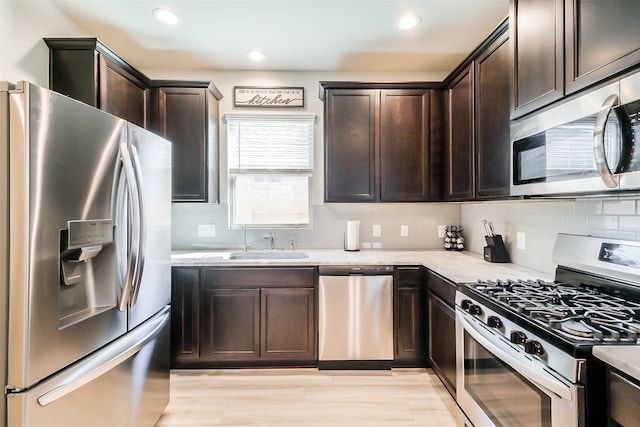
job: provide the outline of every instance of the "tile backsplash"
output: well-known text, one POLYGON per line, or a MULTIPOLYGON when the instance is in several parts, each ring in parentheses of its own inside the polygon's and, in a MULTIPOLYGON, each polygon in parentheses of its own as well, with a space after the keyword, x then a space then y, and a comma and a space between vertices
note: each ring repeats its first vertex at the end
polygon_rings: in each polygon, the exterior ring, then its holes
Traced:
POLYGON ((556 266, 551 257, 557 233, 589 235, 629 240, 640 240, 640 199, 630 198, 598 199, 586 198, 573 200, 519 201, 461 204, 461 219, 464 226, 467 249, 481 254, 485 245, 483 219, 493 222, 497 234, 502 235, 513 263, 553 274, 556 266), (519 232, 524 239, 524 249, 519 249, 517 242, 519 232))
MULTIPOLYGON (((556 267, 551 256, 557 233, 571 233, 640 241, 640 198, 635 198, 582 199, 488 202, 482 203, 330 204, 313 205, 313 227, 292 229, 247 229, 247 243, 254 249, 266 248, 264 237, 269 231, 273 234, 276 248, 287 249, 291 239, 296 249, 342 249, 347 220, 360 220, 360 249, 443 249, 443 239, 437 236, 438 225, 463 225, 466 250, 481 254, 485 245, 483 219, 493 222, 497 234, 502 235, 513 263, 553 275, 556 267), (373 225, 380 225, 381 237, 373 237, 373 225), (518 232, 524 239, 524 250, 517 246, 518 232), (400 233, 402 224, 408 227, 408 236, 404 237, 400 233)), ((243 244, 243 230, 228 228, 228 204, 192 204, 173 204, 172 249, 240 249, 243 244), (215 237, 198 237, 198 226, 215 224, 215 237)))
MULTIPOLYGON (((291 239, 296 248, 319 249, 330 249, 342 248, 347 220, 360 220, 360 249, 430 249, 443 247, 443 239, 437 237, 438 225, 460 224, 460 206, 456 204, 438 203, 408 203, 406 204, 332 204, 314 205, 312 216, 313 227, 309 228, 281 229, 247 229, 247 243, 254 249, 266 248, 265 234, 272 232, 276 248, 287 249, 291 239), (373 225, 380 225, 381 233, 380 237, 373 237, 373 225), (408 236, 401 236, 401 225, 407 225, 408 236)), ((172 211, 172 249, 225 248, 242 248, 244 238, 242 229, 228 229, 228 204, 189 204, 173 204, 172 211), (215 224, 215 237, 198 237, 198 225, 215 224)))

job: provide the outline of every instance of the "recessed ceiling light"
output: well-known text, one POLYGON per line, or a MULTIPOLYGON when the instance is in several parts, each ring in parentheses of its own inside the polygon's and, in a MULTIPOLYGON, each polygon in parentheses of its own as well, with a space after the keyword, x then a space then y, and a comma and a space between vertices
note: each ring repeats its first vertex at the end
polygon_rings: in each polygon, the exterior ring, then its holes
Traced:
POLYGON ((266 59, 266 54, 263 52, 259 50, 252 50, 248 52, 247 53, 247 57, 253 61, 258 62, 262 61, 266 59))
POLYGON ((415 15, 406 15, 399 21, 398 25, 400 29, 407 30, 413 28, 421 22, 421 18, 419 16, 415 15))
POLYGON ((178 24, 179 20, 178 16, 172 11, 167 9, 162 8, 158 8, 153 10, 153 15, 160 21, 166 24, 173 25, 178 24))

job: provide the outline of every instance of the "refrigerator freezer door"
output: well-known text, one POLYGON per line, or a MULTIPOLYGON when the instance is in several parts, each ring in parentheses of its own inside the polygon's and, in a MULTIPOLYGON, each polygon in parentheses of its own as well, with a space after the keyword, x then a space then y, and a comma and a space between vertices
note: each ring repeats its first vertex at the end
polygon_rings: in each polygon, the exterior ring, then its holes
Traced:
POLYGON ((103 229, 92 226, 92 222, 112 221, 112 197, 117 166, 118 146, 126 137, 126 122, 108 114, 61 95, 22 81, 9 95, 9 203, 8 252, 9 256, 8 379, 9 388, 20 389, 30 386, 96 350, 126 332, 126 313, 117 309, 120 292, 115 272, 115 245, 107 238, 96 239, 88 235, 87 244, 93 246, 98 240, 102 247, 97 255, 86 260, 65 258, 69 247, 83 247, 81 232, 71 231, 70 221, 86 221, 87 230, 103 229), (67 275, 74 280, 65 280, 61 271, 64 258, 65 268, 74 270, 67 275))
POLYGON ((129 325, 130 329, 143 322, 170 302, 171 276, 171 158, 171 143, 164 139, 135 125, 128 124, 128 139, 133 162, 138 178, 139 190, 142 196, 140 211, 142 215, 141 224, 141 241, 139 245, 141 252, 139 259, 139 275, 130 298, 130 316, 129 325))
POLYGON ((167 307, 156 316, 97 352, 25 392, 8 394, 8 426, 83 427, 148 427, 154 425, 169 401, 169 349, 170 335, 169 308, 167 307))

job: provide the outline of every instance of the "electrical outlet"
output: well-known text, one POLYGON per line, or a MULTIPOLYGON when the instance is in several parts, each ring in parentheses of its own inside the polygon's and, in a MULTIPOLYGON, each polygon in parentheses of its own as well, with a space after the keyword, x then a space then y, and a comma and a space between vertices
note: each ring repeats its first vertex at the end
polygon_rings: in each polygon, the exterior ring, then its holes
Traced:
POLYGON ((199 225, 198 226, 198 237, 215 237, 215 224, 201 224, 199 225))
POLYGON ((401 225, 400 228, 400 236, 403 237, 408 237, 409 233, 408 225, 401 225))
POLYGON ((517 249, 521 250, 525 250, 526 245, 525 242, 525 233, 523 232, 517 232, 517 249))
POLYGON ((438 229, 437 234, 439 238, 444 238, 446 235, 446 225, 438 225, 438 229))
POLYGON ((373 237, 381 237, 381 226, 379 225, 373 225, 372 232, 373 237))

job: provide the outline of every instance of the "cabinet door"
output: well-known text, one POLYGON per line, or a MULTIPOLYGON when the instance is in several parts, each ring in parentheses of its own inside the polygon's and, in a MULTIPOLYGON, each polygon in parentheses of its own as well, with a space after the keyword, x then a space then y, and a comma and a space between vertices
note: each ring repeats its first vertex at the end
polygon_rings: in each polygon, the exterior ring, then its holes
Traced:
POLYGON ((429 336, 429 359, 432 367, 450 393, 455 396, 456 391, 456 365, 455 342, 455 312, 453 308, 448 305, 442 300, 430 292, 428 292, 428 314, 429 336))
POLYGON ((379 91, 363 89, 333 89, 327 91, 325 105, 325 202, 370 202, 380 199, 376 194, 377 144, 378 146, 377 118, 379 91))
POLYGON ((261 290, 261 360, 289 360, 294 361, 307 360, 312 364, 317 358, 316 341, 317 341, 315 305, 315 288, 266 288, 261 290))
POLYGON ((380 147, 381 201, 426 201, 430 199, 430 161, 429 120, 429 92, 425 90, 382 90, 380 97, 380 147))
POLYGON ((563 0, 511 0, 510 9, 510 37, 514 54, 514 106, 513 118, 521 116, 561 98, 564 94, 564 50, 563 46, 564 12, 563 0))
POLYGON ((158 110, 160 135, 172 142, 172 185, 174 201, 183 201, 202 202, 207 201, 208 187, 208 164, 207 123, 206 90, 201 88, 166 87, 158 89, 158 110))
POLYGON ((566 7, 565 28, 566 58, 567 64, 566 71, 567 93, 571 93, 604 79, 640 63, 640 30, 638 26, 638 19, 640 15, 640 2, 625 0, 565 0, 566 7))
POLYGON ((476 165, 475 198, 488 198, 507 197, 510 193, 510 165, 511 161, 510 144, 510 104, 511 82, 511 53, 506 32, 490 45, 487 49, 476 61, 476 117, 475 124, 476 142, 475 146, 476 158, 476 165))
POLYGON ((448 111, 447 178, 446 195, 448 200, 468 200, 474 197, 473 125, 473 107, 474 103, 473 88, 473 68, 469 67, 467 71, 458 76, 449 90, 448 111))
POLYGON ((260 309, 260 289, 205 289, 202 293, 202 312, 203 324, 201 334, 201 358, 208 360, 240 361, 255 360, 259 359, 260 309))
POLYGON ((100 104, 100 109, 133 123, 141 127, 145 127, 146 107, 146 87, 140 82, 112 61, 102 55, 99 56, 100 84, 99 94, 100 104))
POLYGON ((425 294, 423 269, 419 267, 398 267, 395 272, 394 285, 394 335, 395 339, 394 366, 425 367, 427 360, 426 346, 427 340, 426 333, 425 294))
POLYGON ((199 359, 200 348, 199 333, 200 335, 199 308, 200 269, 196 267, 173 267, 172 272, 171 338, 171 353, 172 367, 180 367, 180 363, 199 359))

